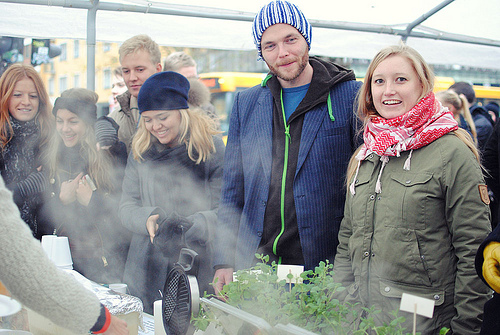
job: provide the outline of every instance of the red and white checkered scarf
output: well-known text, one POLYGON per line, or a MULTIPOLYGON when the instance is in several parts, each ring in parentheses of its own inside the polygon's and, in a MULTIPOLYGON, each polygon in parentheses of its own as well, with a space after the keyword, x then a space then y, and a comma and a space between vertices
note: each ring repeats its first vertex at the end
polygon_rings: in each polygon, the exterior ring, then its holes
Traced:
MULTIPOLYGON (((357 176, 360 162, 366 158, 369 154, 374 153, 380 156, 383 163, 377 183, 376 192, 380 193, 381 189, 379 180, 383 169, 389 160, 389 156, 395 156, 399 157, 401 152, 420 148, 425 146, 444 135, 459 128, 458 124, 449 110, 443 107, 439 101, 436 99, 432 91, 423 98, 408 112, 398 117, 392 119, 388 119, 378 116, 371 117, 365 127, 364 134, 364 143, 356 157, 358 161, 357 176)), ((410 166, 411 152, 403 169, 409 170, 410 166)), ((356 177, 350 187, 351 193, 355 195, 354 184, 356 177)))

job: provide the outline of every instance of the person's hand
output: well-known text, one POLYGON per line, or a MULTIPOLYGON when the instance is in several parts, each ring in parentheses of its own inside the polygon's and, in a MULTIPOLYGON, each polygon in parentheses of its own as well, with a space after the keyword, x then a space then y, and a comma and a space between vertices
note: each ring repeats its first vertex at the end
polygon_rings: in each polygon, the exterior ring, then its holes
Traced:
POLYGON ((182 248, 186 247, 185 243, 190 241, 187 237, 183 239, 184 232, 188 231, 193 225, 193 221, 185 217, 179 215, 175 212, 173 212, 168 215, 161 214, 159 219, 156 222, 157 229, 154 234, 154 238, 152 242, 155 246, 158 249, 166 256, 175 259, 182 248))
POLYGON ((103 150, 107 150, 112 147, 110 146, 101 146, 101 144, 100 143, 96 143, 96 147, 97 151, 103 150))
POLYGON ((76 195, 76 191, 79 187, 79 183, 83 176, 83 173, 80 173, 76 178, 70 181, 65 181, 61 183, 61 187, 59 197, 61 201, 64 205, 66 205, 73 202, 77 199, 76 195))
POLYGON ((500 264, 500 242, 489 242, 485 248, 483 252, 484 260, 482 270, 484 279, 495 292, 500 293, 500 272, 499 268, 500 264))
POLYGON ((111 319, 110 324, 107 330, 103 333, 101 334, 106 335, 128 335, 129 331, 127 327, 127 323, 123 320, 113 315, 111 315, 111 319))
POLYGON ((159 214, 155 214, 150 216, 149 216, 148 220, 147 218, 146 227, 148 232, 150 236, 151 243, 153 243, 154 238, 159 226, 157 223, 158 217, 159 219, 159 214))
POLYGON ((217 270, 216 270, 213 281, 214 285, 214 289, 216 294, 219 299, 224 300, 226 299, 220 293, 223 288, 223 286, 233 281, 233 275, 234 269, 232 268, 222 268, 217 270))
POLYGON ((82 177, 79 181, 78 183, 78 187, 75 192, 76 194, 76 200, 81 204, 84 206, 88 206, 90 202, 93 193, 92 188, 87 181, 86 178, 82 177))

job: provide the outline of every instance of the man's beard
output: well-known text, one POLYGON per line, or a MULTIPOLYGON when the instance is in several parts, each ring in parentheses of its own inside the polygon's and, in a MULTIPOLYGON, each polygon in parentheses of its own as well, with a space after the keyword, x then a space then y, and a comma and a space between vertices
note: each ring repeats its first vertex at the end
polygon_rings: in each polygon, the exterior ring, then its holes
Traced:
POLYGON ((296 72, 291 73, 287 73, 276 68, 272 66, 268 63, 266 62, 271 72, 277 76, 279 78, 285 81, 292 81, 298 78, 304 70, 307 65, 309 61, 309 58, 307 53, 300 57, 298 59, 298 64, 299 66, 296 72))

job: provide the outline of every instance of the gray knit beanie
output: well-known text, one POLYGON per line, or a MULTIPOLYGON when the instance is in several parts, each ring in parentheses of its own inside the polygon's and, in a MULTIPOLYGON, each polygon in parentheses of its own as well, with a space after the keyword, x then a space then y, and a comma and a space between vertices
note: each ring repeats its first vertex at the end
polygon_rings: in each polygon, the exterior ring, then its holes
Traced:
POLYGON ((287 1, 273 0, 268 4, 261 8, 261 9, 257 14, 254 19, 252 27, 253 38, 260 57, 262 57, 261 42, 262 35, 267 28, 273 25, 280 23, 288 24, 296 28, 304 37, 310 50, 312 34, 312 28, 304 15, 296 5, 287 1))

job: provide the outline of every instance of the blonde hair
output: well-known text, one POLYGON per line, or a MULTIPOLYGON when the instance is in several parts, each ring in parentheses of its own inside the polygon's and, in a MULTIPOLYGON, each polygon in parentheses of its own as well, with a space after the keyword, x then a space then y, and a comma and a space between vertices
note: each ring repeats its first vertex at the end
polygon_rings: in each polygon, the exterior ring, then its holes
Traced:
POLYGON ((457 115, 454 115, 456 121, 460 123, 460 119, 459 115, 462 114, 471 130, 473 141, 477 146, 477 131, 471 114, 469 108, 467 98, 462 94, 458 94, 452 90, 447 90, 445 91, 441 91, 436 93, 436 98, 443 103, 452 105, 457 111, 457 115))
POLYGON ((161 62, 161 52, 158 44, 152 40, 149 36, 144 34, 140 34, 132 37, 123 42, 119 49, 119 57, 120 63, 126 55, 134 53, 140 50, 143 50, 149 53, 151 61, 155 65, 161 62))
POLYGON ((180 51, 182 52, 176 52, 172 53, 168 56, 167 57, 164 62, 164 71, 172 71, 176 72, 180 69, 186 67, 196 67, 197 65, 193 58, 189 55, 184 52, 180 51))
POLYGON ((46 89, 40 76, 32 66, 21 64, 13 64, 6 70, 0 78, 0 148, 4 149, 7 144, 12 138, 14 134, 10 120, 9 103, 13 93, 16 84, 23 79, 31 79, 37 91, 39 102, 39 106, 35 118, 40 128, 40 147, 46 145, 49 141, 54 131, 54 124, 53 117, 51 113, 52 107, 46 89))
MULTIPOLYGON (((392 56, 399 56, 404 57, 409 61, 416 73, 422 86, 422 95, 418 98, 420 100, 432 91, 434 87, 435 76, 430 66, 425 61, 421 55, 414 49, 402 43, 401 44, 387 47, 379 51, 371 62, 366 73, 363 85, 358 93, 357 100, 358 107, 357 108, 358 117, 362 119, 365 126, 372 116, 380 116, 376 110, 373 101, 371 90, 373 75, 375 70, 381 62, 392 56)), ((479 153, 469 133, 460 128, 452 132, 452 133, 464 142, 473 153, 479 163, 480 159, 479 153)), ((355 157, 361 148, 360 146, 351 157, 348 166, 346 177, 346 183, 348 186, 356 171, 358 163, 355 157)))
MULTIPOLYGON (((178 144, 186 144, 189 158, 197 164, 205 161, 210 158, 210 155, 216 151, 213 136, 220 133, 216 128, 215 122, 200 108, 193 108, 178 110, 181 118, 180 129, 178 136, 178 144)), ((134 137, 132 143, 132 151, 134 159, 140 162, 144 159, 142 155, 149 149, 156 139, 146 128, 144 118, 140 118, 138 129, 134 137)))
POLYGON ((400 56, 406 58, 410 63, 412 67, 415 71, 419 79, 422 86, 422 94, 419 98, 419 100, 433 90, 435 77, 433 71, 418 52, 414 49, 404 44, 399 44, 401 45, 389 46, 379 51, 371 62, 367 70, 363 84, 358 94, 358 109, 357 107, 358 116, 363 120, 373 115, 380 116, 374 107, 372 92, 371 93, 373 75, 375 70, 381 62, 392 56, 400 56))
MULTIPOLYGON (((81 142, 80 156, 84 157, 88 157, 88 173, 98 189, 102 189, 106 191, 113 191, 114 187, 112 181, 112 159, 109 150, 97 150, 96 146, 97 142, 95 136, 93 125, 87 122, 87 118, 83 118, 76 114, 75 115, 86 124, 86 130, 81 142)), ((50 177, 54 178, 58 177, 58 166, 60 159, 60 146, 64 145, 60 136, 54 136, 52 145, 49 148, 48 163, 50 171, 50 177)), ((82 88, 75 88, 63 91, 60 97, 84 101, 92 104, 96 104, 98 100, 98 96, 95 92, 82 88)), ((53 112, 57 117, 57 110, 53 112)))

